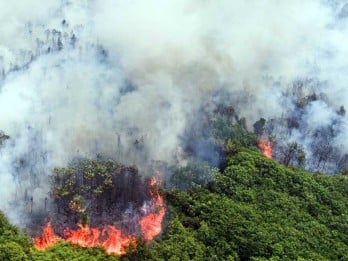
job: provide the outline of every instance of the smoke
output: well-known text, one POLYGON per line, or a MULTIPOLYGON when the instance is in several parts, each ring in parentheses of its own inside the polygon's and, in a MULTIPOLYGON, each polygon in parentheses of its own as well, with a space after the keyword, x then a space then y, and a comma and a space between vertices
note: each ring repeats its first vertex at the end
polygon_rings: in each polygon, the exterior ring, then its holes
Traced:
POLYGON ((218 103, 233 104, 238 114, 247 117, 249 127, 262 116, 269 121, 286 115, 297 116, 294 96, 288 94, 294 83, 300 79, 311 79, 310 93, 324 94, 325 100, 314 101, 300 111, 300 128, 287 133, 287 139, 304 144, 309 158, 313 151, 310 147, 314 140, 305 134, 339 122, 333 141, 342 156, 348 149, 348 131, 347 116, 337 117, 336 111, 347 102, 348 90, 345 85, 348 79, 346 58, 348 53, 347 40, 348 30, 347 5, 346 1, 273 1, 229 1, 192 0, 162 1, 157 0, 141 1, 92 0, 86 1, 51 0, 47 1, 29 0, 24 3, 0 2, 0 128, 12 138, 2 145, 0 157, 0 180, 2 185, 0 209, 8 213, 13 222, 21 223, 20 214, 21 206, 13 207, 13 202, 20 202, 25 191, 40 203, 47 195, 47 176, 53 167, 65 165, 74 157, 92 157, 99 153, 130 164, 143 164, 151 160, 160 160, 180 163, 184 131, 198 120, 202 107, 209 111, 218 103))

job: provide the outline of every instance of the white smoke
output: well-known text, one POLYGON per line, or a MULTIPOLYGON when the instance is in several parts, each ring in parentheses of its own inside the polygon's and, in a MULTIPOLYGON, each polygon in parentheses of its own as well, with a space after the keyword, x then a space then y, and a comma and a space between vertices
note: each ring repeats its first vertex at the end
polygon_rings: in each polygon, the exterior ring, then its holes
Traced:
MULTIPOLYGON (((120 1, 114 0, 52 0, 46 1, 28 0, 23 2, 0 2, 0 129, 12 138, 2 146, 0 162, 0 180, 2 185, 0 209, 9 212, 13 200, 19 200, 25 189, 35 188, 38 192, 33 196, 37 203, 46 196, 47 176, 53 167, 67 164, 73 157, 90 156, 101 153, 129 163, 137 163, 148 160, 162 160, 174 162, 180 149, 180 138, 188 122, 194 120, 196 111, 204 104, 208 104, 213 95, 223 90, 228 96, 223 98, 234 103, 239 114, 247 118, 249 125, 261 117, 268 118, 277 117, 287 110, 284 95, 292 82, 300 78, 314 79, 322 84, 313 87, 316 92, 326 94, 330 106, 319 104, 310 106, 306 114, 309 124, 313 127, 329 120, 336 109, 347 103, 348 91, 345 85, 348 79, 346 58, 348 54, 347 40, 348 24, 347 8, 344 2, 327 1, 229 0, 220 1, 200 0, 179 0, 175 1, 147 0, 120 1), (17 161, 25 157, 25 164, 17 161)), ((343 127, 336 141, 343 151, 348 151, 348 128, 345 118, 343 127)), ((295 133, 292 138, 297 140, 295 133)))

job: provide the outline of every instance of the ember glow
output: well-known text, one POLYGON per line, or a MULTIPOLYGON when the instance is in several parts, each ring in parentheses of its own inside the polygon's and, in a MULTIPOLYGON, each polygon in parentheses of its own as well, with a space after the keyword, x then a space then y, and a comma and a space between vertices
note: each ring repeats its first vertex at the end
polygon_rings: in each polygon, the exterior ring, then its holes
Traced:
POLYGON ((261 139, 258 144, 258 146, 262 151, 262 152, 267 158, 272 159, 272 143, 270 141, 266 142, 266 141, 261 139))
MULTIPOLYGON (((107 254, 121 255, 126 253, 128 247, 132 245, 136 246, 136 236, 132 235, 128 235, 116 227, 111 225, 107 225, 102 228, 92 228, 88 225, 78 224, 78 229, 65 228, 63 237, 58 236, 54 231, 50 222, 43 228, 43 235, 40 237, 34 237, 34 246, 39 250, 44 250, 49 247, 60 241, 70 242, 70 243, 84 247, 93 247, 102 246, 107 254)), ((162 224, 166 210, 163 197, 158 192, 157 187, 157 180, 153 177, 150 181, 150 191, 151 201, 150 206, 145 215, 139 220, 139 224, 141 231, 141 235, 145 242, 149 242, 162 231, 162 224)))

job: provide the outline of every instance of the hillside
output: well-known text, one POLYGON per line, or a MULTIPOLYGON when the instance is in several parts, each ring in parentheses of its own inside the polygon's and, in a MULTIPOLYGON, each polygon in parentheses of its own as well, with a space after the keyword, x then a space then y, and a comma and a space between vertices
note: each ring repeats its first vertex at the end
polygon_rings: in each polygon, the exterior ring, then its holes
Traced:
MULTIPOLYGON (((167 221, 163 234, 150 244, 144 244, 122 257, 121 260, 267 260, 347 260, 348 238, 348 177, 344 175, 329 176, 318 174, 311 174, 301 169, 285 167, 265 157, 255 150, 242 148, 227 158, 227 165, 222 173, 218 172, 213 180, 203 187, 195 177, 202 168, 193 168, 191 172, 183 168, 172 176, 173 181, 179 174, 182 181, 191 184, 185 191, 176 189, 173 185, 163 191, 168 206, 167 221)), ((1 216, 0 243, 1 260, 68 260, 117 260, 117 256, 107 256, 99 249, 84 249, 62 243, 44 252, 35 250, 25 237, 21 234, 1 216)))
POLYGON ((182 0, 178 1, 148 0, 119 1, 115 0, 48 0, 4 1, 0 2, 0 163, 0 260, 208 260, 348 260, 348 59, 348 4, 348 0, 267 1, 249 0, 182 0))

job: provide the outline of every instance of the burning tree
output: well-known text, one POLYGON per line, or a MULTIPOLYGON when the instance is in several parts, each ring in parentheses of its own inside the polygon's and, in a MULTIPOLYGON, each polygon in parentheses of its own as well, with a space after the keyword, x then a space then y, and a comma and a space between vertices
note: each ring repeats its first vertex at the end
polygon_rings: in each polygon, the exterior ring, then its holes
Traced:
POLYGON ((92 160, 82 159, 74 162, 67 168, 55 168, 51 178, 51 196, 52 200, 50 216, 50 221, 45 227, 42 235, 34 239, 36 247, 42 250, 62 240, 85 247, 91 247, 102 246, 108 254, 124 254, 129 247, 136 244, 137 238, 142 238, 146 243, 161 232, 163 219, 165 214, 164 198, 159 194, 157 187, 157 180, 153 178, 143 181, 136 167, 119 164, 111 160, 92 160))

